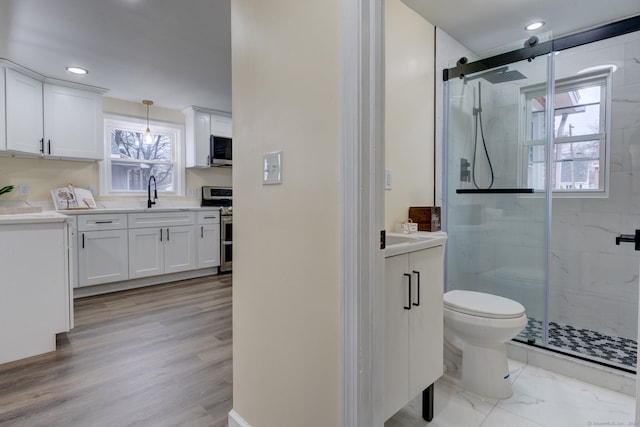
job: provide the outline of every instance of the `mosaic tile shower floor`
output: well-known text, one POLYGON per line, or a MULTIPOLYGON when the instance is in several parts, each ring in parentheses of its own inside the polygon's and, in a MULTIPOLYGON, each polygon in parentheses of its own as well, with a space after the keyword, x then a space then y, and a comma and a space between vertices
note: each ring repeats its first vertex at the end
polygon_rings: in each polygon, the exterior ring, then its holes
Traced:
MULTIPOLYGON (((608 363, 620 367, 632 369, 636 367, 636 361, 637 341, 620 337, 611 337, 595 331, 584 329, 579 329, 569 325, 565 325, 549 322, 549 345, 554 347, 608 363)), ((543 330, 541 321, 529 317, 529 323, 516 339, 527 341, 533 340, 537 343, 542 343, 543 330)))

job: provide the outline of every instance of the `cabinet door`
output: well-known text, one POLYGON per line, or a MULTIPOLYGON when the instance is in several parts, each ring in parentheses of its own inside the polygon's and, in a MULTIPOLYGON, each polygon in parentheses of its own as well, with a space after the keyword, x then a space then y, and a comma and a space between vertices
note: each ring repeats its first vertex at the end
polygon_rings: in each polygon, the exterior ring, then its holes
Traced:
POLYGON ((22 74, 12 69, 6 69, 6 84, 5 88, 6 104, 6 140, 8 150, 34 154, 43 154, 43 92, 42 82, 22 74))
POLYGON ((79 286, 86 286, 118 281, 124 280, 128 280, 128 255, 127 230, 109 230, 105 231, 79 232, 78 238, 79 286))
POLYGON ((165 273, 169 273, 195 269, 196 265, 195 252, 194 226, 179 226, 175 227, 169 227, 165 228, 166 236, 164 243, 164 269, 165 273))
POLYGON ((203 224, 196 227, 200 234, 198 240, 198 268, 216 267, 220 265, 220 226, 219 222, 214 224, 203 224))
POLYGON ((408 255, 405 254, 386 258, 385 267, 385 348, 384 377, 385 381, 384 404, 384 420, 388 419, 401 408, 406 405, 408 396, 409 356, 409 311, 404 308, 408 303, 408 292, 409 279, 405 274, 408 270, 408 255))
POLYGON ((412 308, 409 314, 409 397, 410 401, 442 375, 443 370, 443 245, 432 248, 409 253, 409 272, 412 276, 412 308))
POLYGON ((103 159, 103 117, 102 95, 97 93, 49 84, 44 84, 44 122, 45 154, 69 158, 92 159, 103 159))
POLYGON ((232 138, 232 120, 231 116, 217 113, 215 114, 211 114, 211 134, 217 136, 232 138))
POLYGON ((183 111, 185 118, 185 143, 186 167, 209 167, 211 162, 210 142, 211 128, 211 118, 209 113, 197 110, 193 108, 188 108, 183 111))
POLYGON ((129 278, 131 279, 156 275, 164 273, 164 241, 166 238, 166 229, 153 227, 153 228, 128 229, 129 245, 129 278))

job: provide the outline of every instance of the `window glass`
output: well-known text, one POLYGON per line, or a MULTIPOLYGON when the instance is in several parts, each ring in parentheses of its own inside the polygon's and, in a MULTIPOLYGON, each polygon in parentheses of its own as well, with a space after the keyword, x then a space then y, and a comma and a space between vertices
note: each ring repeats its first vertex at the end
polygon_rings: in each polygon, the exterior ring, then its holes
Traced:
POLYGON ((146 194, 151 176, 155 178, 156 186, 159 193, 182 194, 180 183, 182 179, 180 172, 182 168, 179 150, 181 133, 180 129, 167 124, 151 126, 152 131, 150 139, 145 137, 146 124, 124 119, 105 119, 105 135, 108 141, 109 152, 105 159, 101 172, 103 185, 109 190, 104 193, 139 195, 142 191, 146 194))

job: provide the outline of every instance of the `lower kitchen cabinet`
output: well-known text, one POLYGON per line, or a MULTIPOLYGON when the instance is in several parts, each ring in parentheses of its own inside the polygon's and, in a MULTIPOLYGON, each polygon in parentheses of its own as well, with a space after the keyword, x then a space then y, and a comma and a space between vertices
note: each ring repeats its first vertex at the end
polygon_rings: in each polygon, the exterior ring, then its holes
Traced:
POLYGON ((211 211, 207 212, 202 212, 198 213, 196 230, 200 235, 196 237, 198 242, 198 253, 197 268, 201 268, 216 267, 220 266, 220 213, 216 211, 211 211))
POLYGON ((385 369, 384 420, 389 418, 440 377, 443 372, 443 264, 444 245, 386 258, 385 267, 385 369))
POLYGON ((189 270, 196 268, 195 253, 195 234, 193 226, 174 226, 172 227, 158 227, 129 229, 128 233, 129 241, 129 278, 133 279, 143 277, 189 270))
POLYGON ((128 252, 127 229, 115 230, 78 232, 78 286, 87 286, 119 281, 128 280, 128 252))

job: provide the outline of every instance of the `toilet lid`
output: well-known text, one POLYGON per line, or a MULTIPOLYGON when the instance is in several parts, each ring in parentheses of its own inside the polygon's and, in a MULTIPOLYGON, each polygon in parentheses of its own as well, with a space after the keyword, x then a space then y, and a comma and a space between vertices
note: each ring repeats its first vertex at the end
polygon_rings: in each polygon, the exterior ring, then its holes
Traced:
POLYGON ((502 297, 490 294, 471 291, 459 290, 453 290, 444 294, 444 306, 454 311, 475 316, 500 319, 508 319, 521 317, 525 313, 525 308, 518 302, 502 297))

